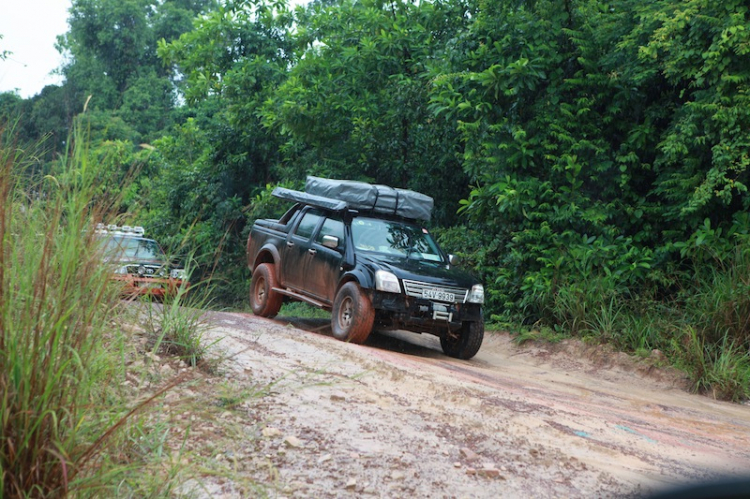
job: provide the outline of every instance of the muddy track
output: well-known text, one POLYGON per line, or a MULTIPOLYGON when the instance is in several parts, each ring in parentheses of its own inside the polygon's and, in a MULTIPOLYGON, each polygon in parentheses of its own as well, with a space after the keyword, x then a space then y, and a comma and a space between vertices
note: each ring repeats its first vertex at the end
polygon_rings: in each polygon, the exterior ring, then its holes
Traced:
MULTIPOLYGON (((213 313, 210 336, 227 356, 225 376, 251 383, 273 383, 272 394, 245 409, 255 436, 243 451, 255 465, 244 468, 260 482, 273 478, 272 496, 277 497, 559 497, 640 497, 674 485, 709 480, 718 476, 738 476, 750 471, 750 407, 685 393, 680 377, 654 368, 649 364, 569 344, 566 348, 515 345, 506 334, 490 333, 476 358, 465 362, 443 356, 436 338, 408 333, 373 334, 364 346, 343 343, 332 338, 326 321, 288 319, 268 320, 244 314, 213 313)), ((216 495, 235 496, 231 483, 216 484, 216 495)))

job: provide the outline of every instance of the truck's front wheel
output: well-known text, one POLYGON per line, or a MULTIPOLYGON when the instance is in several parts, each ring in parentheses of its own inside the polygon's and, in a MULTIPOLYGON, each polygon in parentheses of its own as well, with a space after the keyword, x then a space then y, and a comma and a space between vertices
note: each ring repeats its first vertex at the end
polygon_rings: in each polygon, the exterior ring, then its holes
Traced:
POLYGON ((352 281, 343 285, 335 297, 332 312, 332 329, 334 337, 340 340, 360 344, 365 342, 373 328, 375 315, 370 298, 364 294, 359 286, 352 281))
POLYGON ((283 296, 273 290, 277 285, 274 265, 269 263, 264 263, 257 266, 253 272, 250 293, 250 302, 253 314, 264 317, 275 317, 282 305, 283 296))
POLYGON ((476 355, 482 343, 484 334, 484 326, 483 321, 472 321, 470 322, 464 322, 461 328, 455 332, 449 332, 440 338, 441 347, 446 355, 460 359, 469 359, 476 355))

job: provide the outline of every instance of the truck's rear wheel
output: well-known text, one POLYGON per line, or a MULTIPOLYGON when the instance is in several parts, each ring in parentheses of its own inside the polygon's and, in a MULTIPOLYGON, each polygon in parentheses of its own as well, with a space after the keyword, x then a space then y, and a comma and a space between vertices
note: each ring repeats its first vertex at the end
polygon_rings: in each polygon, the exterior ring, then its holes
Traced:
POLYGON ((441 347, 446 355, 460 359, 469 359, 476 355, 480 348, 483 340, 484 332, 484 326, 483 321, 473 321, 469 322, 464 322, 461 328, 455 332, 448 332, 440 338, 441 347))
POLYGON ((253 313, 259 316, 266 317, 275 317, 282 305, 283 296, 272 290, 277 284, 274 265, 269 263, 264 263, 257 266, 253 272, 250 293, 250 302, 253 313))
POLYGON ((343 285, 335 297, 332 312, 332 329, 334 337, 340 340, 360 344, 365 342, 373 328, 375 315, 370 298, 364 294, 359 286, 352 281, 343 285))

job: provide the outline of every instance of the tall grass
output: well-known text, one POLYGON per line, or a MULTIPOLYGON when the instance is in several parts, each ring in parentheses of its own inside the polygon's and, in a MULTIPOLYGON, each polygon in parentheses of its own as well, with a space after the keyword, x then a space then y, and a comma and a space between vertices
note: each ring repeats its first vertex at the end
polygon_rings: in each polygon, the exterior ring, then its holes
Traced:
POLYGON ((87 471, 98 457, 108 431, 114 424, 107 413, 94 410, 103 407, 103 380, 109 379, 113 366, 103 344, 109 336, 108 317, 118 302, 117 291, 110 284, 91 229, 112 207, 100 194, 101 172, 86 160, 86 150, 75 147, 48 176, 41 178, 30 173, 26 157, 13 141, 11 128, 0 129, 0 494, 4 497, 44 497, 61 496, 97 485, 87 471))
POLYGON ((750 244, 739 240, 737 246, 720 261, 710 262, 696 262, 695 271, 689 276, 684 275, 674 276, 674 282, 682 291, 671 299, 651 299, 646 289, 635 293, 618 290, 616 279, 609 275, 595 276, 584 279, 572 279, 565 285, 561 285, 552 298, 547 300, 546 312, 557 331, 586 339, 611 343, 623 350, 647 356, 655 349, 667 356, 672 364, 684 370, 692 382, 694 390, 722 399, 737 401, 750 398, 750 244))
POLYGON ((684 333, 680 342, 680 361, 687 367, 696 390, 710 394, 718 398, 736 401, 750 398, 750 242, 740 238, 732 249, 713 265, 706 265, 696 268, 693 285, 684 292, 684 302, 686 321, 690 326, 684 333))
POLYGON ((686 301, 693 321, 711 343, 723 342, 726 335, 737 345, 750 346, 750 242, 740 242, 725 257, 714 265, 707 265, 697 268, 695 275, 695 284, 686 294, 686 301))

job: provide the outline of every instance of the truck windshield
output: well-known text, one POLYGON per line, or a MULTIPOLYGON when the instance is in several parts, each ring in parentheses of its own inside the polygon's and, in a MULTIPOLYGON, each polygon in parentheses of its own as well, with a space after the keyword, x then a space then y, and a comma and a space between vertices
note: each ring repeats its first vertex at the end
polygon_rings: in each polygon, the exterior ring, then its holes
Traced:
POLYGON ((355 248, 360 250, 436 262, 442 261, 441 251, 426 229, 404 222, 376 219, 364 217, 354 217, 352 224, 352 235, 355 248))
POLYGON ((120 259, 149 260, 164 260, 164 253, 154 240, 130 237, 123 237, 115 235, 107 240, 107 254, 113 257, 120 259))

